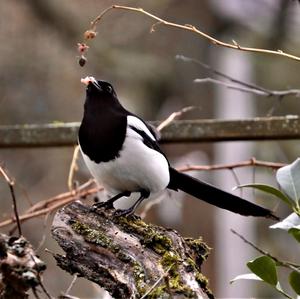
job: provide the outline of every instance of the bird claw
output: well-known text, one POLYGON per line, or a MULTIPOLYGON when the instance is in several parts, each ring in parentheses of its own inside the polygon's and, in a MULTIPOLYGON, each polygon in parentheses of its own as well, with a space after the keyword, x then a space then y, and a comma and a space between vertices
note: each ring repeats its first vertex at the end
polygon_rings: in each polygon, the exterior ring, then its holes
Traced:
POLYGON ((100 202, 96 203, 91 206, 91 210, 95 212, 96 211, 99 209, 103 209, 102 208, 106 210, 112 209, 114 208, 112 203, 106 202, 100 202))
POLYGON ((115 217, 126 217, 130 216, 134 214, 134 211, 131 209, 127 209, 123 210, 119 209, 115 211, 113 215, 115 217))

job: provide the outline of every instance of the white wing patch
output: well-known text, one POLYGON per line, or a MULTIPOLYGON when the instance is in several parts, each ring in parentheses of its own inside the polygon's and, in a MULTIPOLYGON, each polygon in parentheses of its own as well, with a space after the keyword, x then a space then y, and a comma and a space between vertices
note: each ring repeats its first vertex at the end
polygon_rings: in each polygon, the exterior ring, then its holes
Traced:
POLYGON ((134 116, 130 115, 128 116, 127 117, 127 125, 130 126, 134 127, 139 130, 144 131, 152 140, 156 141, 156 139, 145 124, 138 118, 134 116))

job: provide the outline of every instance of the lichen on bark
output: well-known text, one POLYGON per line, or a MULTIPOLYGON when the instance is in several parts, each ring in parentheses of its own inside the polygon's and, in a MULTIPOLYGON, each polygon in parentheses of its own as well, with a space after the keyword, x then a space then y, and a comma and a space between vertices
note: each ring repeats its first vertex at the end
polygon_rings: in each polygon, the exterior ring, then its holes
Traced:
POLYGON ((105 289, 115 298, 140 298, 146 293, 148 298, 164 298, 171 295, 175 298, 213 298, 212 294, 208 288, 208 282, 201 272, 201 264, 207 257, 209 249, 201 239, 196 240, 182 237, 174 230, 146 223, 136 216, 124 217, 113 217, 113 210, 99 210, 96 214, 88 207, 78 202, 69 205, 57 212, 52 227, 52 234, 59 244, 65 250, 66 255, 55 255, 58 265, 70 273, 76 273, 98 284, 105 289))

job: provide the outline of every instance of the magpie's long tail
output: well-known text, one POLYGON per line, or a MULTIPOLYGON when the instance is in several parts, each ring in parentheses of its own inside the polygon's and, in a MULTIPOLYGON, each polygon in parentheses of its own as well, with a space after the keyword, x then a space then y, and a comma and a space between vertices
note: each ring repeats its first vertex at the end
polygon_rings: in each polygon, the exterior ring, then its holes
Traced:
POLYGON ((279 218, 272 214, 273 213, 269 210, 254 204, 239 197, 221 190, 211 185, 180 172, 170 167, 170 182, 168 188, 175 190, 181 190, 197 198, 213 205, 230 211, 236 213, 246 216, 260 216, 274 219, 279 220, 279 218))

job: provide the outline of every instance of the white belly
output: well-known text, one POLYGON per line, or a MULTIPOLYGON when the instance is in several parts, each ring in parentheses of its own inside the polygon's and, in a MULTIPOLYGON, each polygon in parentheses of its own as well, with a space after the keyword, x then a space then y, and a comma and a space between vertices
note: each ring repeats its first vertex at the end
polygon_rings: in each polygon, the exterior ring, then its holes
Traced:
POLYGON ((144 144, 142 138, 135 132, 129 128, 127 130, 125 142, 119 156, 115 160, 108 162, 103 162, 98 164, 90 160, 89 157, 82 152, 84 160, 88 168, 98 183, 104 187, 108 193, 113 194, 119 193, 123 191, 137 192, 144 188, 151 193, 156 193, 165 189, 169 183, 169 166, 165 157, 157 151, 151 149, 144 144))

